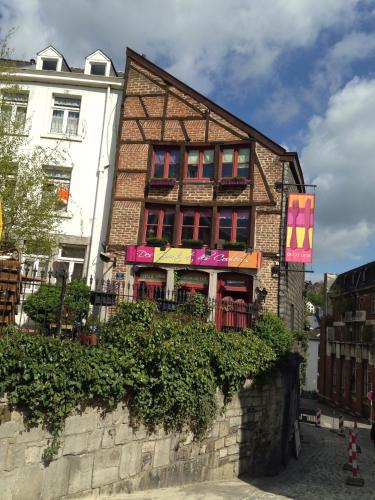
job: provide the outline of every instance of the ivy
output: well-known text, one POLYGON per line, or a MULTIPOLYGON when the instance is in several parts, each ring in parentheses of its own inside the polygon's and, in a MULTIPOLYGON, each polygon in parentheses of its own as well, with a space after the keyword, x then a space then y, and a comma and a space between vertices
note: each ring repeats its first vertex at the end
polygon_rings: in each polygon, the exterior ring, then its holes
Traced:
POLYGON ((203 436, 212 422, 217 411, 216 388, 220 388, 227 400, 238 391, 247 377, 255 378, 270 368, 277 359, 277 355, 271 344, 250 330, 230 333, 218 332, 213 324, 169 314, 160 314, 150 301, 122 304, 115 315, 101 328, 99 346, 95 348, 81 345, 77 342, 10 331, 0 336, 0 394, 6 393, 10 404, 24 411, 29 426, 41 424, 51 432, 53 438, 45 457, 50 458, 57 450, 65 419, 75 411, 88 405, 95 405, 109 410, 121 402, 127 403, 134 420, 145 424, 149 431, 162 424, 167 431, 179 430, 187 424, 197 437, 203 436))

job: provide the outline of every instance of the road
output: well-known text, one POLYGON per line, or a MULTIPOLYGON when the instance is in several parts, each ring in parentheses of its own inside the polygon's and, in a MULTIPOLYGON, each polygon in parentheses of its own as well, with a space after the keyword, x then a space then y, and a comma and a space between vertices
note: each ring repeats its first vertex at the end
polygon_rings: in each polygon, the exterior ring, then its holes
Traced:
MULTIPOLYGON (((345 480, 349 473, 341 469, 347 457, 348 433, 347 429, 345 439, 332 432, 332 426, 338 429, 338 419, 333 417, 333 413, 330 408, 322 407, 322 427, 318 428, 306 423, 301 423, 302 447, 301 454, 298 460, 292 458, 287 468, 277 476, 254 479, 239 479, 224 481, 197 483, 177 488, 168 488, 143 492, 100 497, 101 500, 235 500, 257 499, 264 500, 286 499, 301 500, 319 499, 324 500, 375 500, 375 451, 369 437, 370 432, 368 424, 358 423, 358 440, 362 450, 358 457, 360 475, 364 480, 364 487, 346 486, 345 480)), ((351 427, 354 421, 349 417, 345 417, 345 425, 351 427)), ((313 402, 308 403, 315 406, 313 402)))

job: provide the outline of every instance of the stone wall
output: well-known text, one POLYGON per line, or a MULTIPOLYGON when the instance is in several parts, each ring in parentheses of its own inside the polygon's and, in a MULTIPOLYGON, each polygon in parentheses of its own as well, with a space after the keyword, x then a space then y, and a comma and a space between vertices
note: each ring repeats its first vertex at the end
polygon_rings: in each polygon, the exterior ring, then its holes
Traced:
POLYGON ((256 387, 251 381, 247 382, 238 396, 233 399, 224 414, 218 415, 207 436, 202 441, 195 441, 190 431, 166 434, 162 428, 149 434, 144 427, 133 428, 130 424, 128 410, 120 405, 114 412, 101 415, 100 411, 90 408, 67 419, 59 453, 47 467, 43 465, 42 454, 50 435, 39 427, 26 432, 21 413, 10 411, 4 401, 0 405, 0 496, 2 500, 68 499, 89 495, 107 494, 184 484, 188 482, 229 478, 243 474, 258 475, 276 472, 289 456, 293 425, 297 410, 298 377, 296 364, 275 373, 256 387))

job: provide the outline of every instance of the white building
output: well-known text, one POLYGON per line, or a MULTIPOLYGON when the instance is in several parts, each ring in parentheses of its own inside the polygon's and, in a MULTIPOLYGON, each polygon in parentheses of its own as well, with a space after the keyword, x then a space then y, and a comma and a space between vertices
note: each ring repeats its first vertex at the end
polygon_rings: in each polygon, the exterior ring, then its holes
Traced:
POLYGON ((309 301, 307 301, 306 304, 306 308, 309 314, 315 314, 316 310, 316 306, 309 301))
MULTIPOLYGON (((112 62, 103 52, 97 50, 85 58, 84 69, 71 68, 61 53, 50 46, 37 54, 36 60, 25 63, 17 61, 17 79, 22 91, 11 104, 13 108, 13 118, 25 119, 25 132, 28 136, 28 147, 40 146, 64 152, 61 163, 52 162, 44 167, 55 185, 61 198, 65 203, 58 253, 49 263, 49 268, 54 270, 64 268, 73 278, 101 274, 101 264, 99 255, 102 250, 102 243, 105 239, 109 207, 107 203, 112 185, 123 78, 117 74, 112 62)), ((48 266, 41 258, 32 257, 27 263, 38 268, 38 274, 48 266)))

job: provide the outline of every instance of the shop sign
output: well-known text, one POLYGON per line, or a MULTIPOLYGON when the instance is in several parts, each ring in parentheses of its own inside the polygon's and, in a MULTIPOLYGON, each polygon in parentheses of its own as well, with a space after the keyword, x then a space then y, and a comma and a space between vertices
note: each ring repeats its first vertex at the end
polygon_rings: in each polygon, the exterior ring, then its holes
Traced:
POLYGON ((166 273, 161 271, 155 270, 143 270, 145 271, 140 271, 139 275, 139 279, 140 281, 159 282, 165 282, 166 280, 166 273))
POLYGON ((201 284, 208 285, 209 278, 207 274, 203 273, 195 272, 186 272, 181 274, 180 281, 183 284, 201 284))
POLYGON ((286 262, 305 263, 312 263, 313 234, 314 222, 315 195, 311 194, 295 193, 290 193, 288 197, 287 229, 286 240, 286 247, 285 258, 286 262))
POLYGON ((140 263, 169 264, 202 266, 207 267, 240 268, 257 269, 261 267, 262 263, 262 256, 261 252, 256 252, 248 253, 240 251, 216 250, 208 251, 201 249, 168 248, 162 251, 158 248, 142 246, 127 246, 126 262, 140 263))

